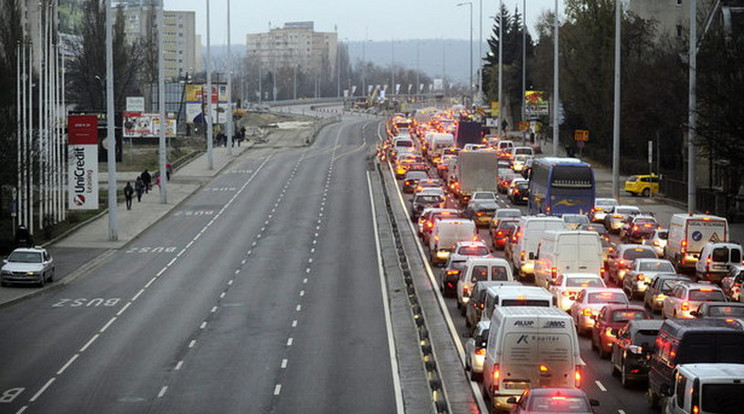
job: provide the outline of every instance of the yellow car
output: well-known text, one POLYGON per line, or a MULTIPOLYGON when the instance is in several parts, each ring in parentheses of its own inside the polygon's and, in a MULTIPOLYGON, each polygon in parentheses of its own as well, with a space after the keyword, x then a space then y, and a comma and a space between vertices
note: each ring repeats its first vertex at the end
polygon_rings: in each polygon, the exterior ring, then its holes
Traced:
POLYGON ((640 195, 646 197, 659 192, 659 186, 660 176, 653 174, 649 175, 635 175, 628 178, 625 182, 625 191, 635 196, 640 195))

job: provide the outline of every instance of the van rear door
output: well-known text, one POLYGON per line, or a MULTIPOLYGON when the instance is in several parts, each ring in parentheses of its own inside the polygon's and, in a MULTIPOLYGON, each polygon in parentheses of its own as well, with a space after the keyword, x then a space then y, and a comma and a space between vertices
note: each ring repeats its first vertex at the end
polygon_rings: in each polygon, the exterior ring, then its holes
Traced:
POLYGON ((500 373, 501 389, 513 392, 503 392, 507 394, 518 394, 524 389, 530 387, 573 387, 575 364, 571 339, 567 333, 557 332, 531 332, 524 331, 508 333, 505 338, 504 355, 501 359, 500 373))

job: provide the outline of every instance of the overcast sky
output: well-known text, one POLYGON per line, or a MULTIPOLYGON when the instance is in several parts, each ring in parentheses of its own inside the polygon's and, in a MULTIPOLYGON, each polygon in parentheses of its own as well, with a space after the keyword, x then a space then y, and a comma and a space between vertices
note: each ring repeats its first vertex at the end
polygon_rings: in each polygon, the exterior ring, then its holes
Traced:
MULTIPOLYGON (((331 32, 337 29, 341 40, 358 41, 368 39, 372 41, 414 39, 469 39, 469 6, 456 7, 460 0, 263 0, 259 1, 245 0, 231 0, 231 43, 244 45, 246 33, 266 32, 270 25, 275 28, 292 21, 315 21, 315 31, 331 32)), ((227 44, 227 25, 226 20, 227 0, 210 0, 211 30, 211 44, 227 44)), ((202 42, 206 43, 206 0, 165 0, 165 10, 196 11, 197 34, 202 34, 202 42)), ((535 23, 543 12, 554 8, 555 0, 527 0, 527 18, 528 28, 533 34, 535 23)), ((483 5, 483 39, 489 37, 492 21, 488 16, 494 15, 498 7, 499 0, 484 0, 483 5)), ((473 0, 473 35, 476 42, 478 38, 479 0, 473 0)), ((512 13, 517 5, 521 12, 523 0, 502 0, 512 13)), ((561 0, 558 4, 562 11, 563 4, 561 0)))

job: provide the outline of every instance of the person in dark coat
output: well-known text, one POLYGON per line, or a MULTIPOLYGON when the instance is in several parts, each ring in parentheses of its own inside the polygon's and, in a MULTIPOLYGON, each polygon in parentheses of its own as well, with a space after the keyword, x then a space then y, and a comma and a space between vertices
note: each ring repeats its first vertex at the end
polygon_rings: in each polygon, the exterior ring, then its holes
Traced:
POLYGON ((21 223, 16 230, 15 238, 16 246, 19 247, 31 247, 33 244, 33 237, 27 228, 21 223))
POLYGON ((127 182, 126 185, 123 190, 124 192, 125 201, 127 209, 127 210, 131 210, 133 196, 134 192, 134 188, 132 187, 130 182, 127 182))
POLYGON ((145 193, 148 193, 151 188, 152 180, 152 178, 150 174, 146 168, 141 175, 141 178, 145 186, 145 193))
POLYGON ((136 178, 135 185, 135 191, 137 195, 138 201, 139 203, 141 200, 142 195, 145 191, 146 186, 143 181, 141 176, 136 178))

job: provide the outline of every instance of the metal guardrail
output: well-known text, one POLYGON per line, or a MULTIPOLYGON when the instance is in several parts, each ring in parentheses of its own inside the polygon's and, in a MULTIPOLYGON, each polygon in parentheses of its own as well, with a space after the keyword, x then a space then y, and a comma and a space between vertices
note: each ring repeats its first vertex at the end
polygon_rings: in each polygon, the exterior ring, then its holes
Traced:
POLYGON ((315 140, 320 131, 325 127, 331 124, 336 123, 341 121, 341 115, 334 115, 336 116, 322 118, 318 121, 314 123, 312 132, 310 136, 305 139, 305 145, 311 145, 315 140))

